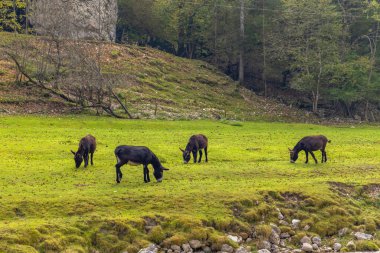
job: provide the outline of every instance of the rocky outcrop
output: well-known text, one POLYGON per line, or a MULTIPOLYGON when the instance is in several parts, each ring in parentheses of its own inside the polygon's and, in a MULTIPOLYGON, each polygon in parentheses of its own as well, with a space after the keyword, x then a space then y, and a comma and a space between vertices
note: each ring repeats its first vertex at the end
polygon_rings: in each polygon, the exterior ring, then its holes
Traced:
POLYGON ((58 0, 34 0, 31 5, 32 15, 30 20, 36 32, 41 35, 50 35, 58 36, 62 38, 79 39, 88 39, 108 41, 114 41, 116 34, 116 26, 118 10, 117 5, 117 0, 68 0, 64 1, 58 0))

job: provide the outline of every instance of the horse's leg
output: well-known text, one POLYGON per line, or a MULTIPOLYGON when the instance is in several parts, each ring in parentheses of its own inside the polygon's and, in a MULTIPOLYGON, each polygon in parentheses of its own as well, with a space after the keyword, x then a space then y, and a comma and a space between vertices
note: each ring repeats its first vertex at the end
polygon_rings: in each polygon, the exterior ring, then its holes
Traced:
POLYGON ((146 166, 147 174, 147 181, 150 182, 150 178, 148 165, 146 166))
POLYGON ((198 162, 197 161, 197 151, 196 150, 194 151, 195 150, 192 151, 194 163, 198 162))
POLYGON ((324 149, 325 162, 326 164, 327 160, 327 153, 324 149))
POLYGON ((205 162, 208 162, 208 158, 207 149, 207 145, 204 149, 205 153, 205 162))
POLYGON ((149 175, 148 177, 148 170, 147 165, 143 165, 144 177, 144 182, 146 183, 150 182, 148 180, 149 175))
POLYGON ((313 158, 316 164, 318 163, 318 162, 313 152, 311 151, 309 151, 313 158))
POLYGON ((84 156, 83 154, 84 160, 84 167, 86 168, 88 165, 88 151, 85 151, 84 156))
POLYGON ((307 164, 308 163, 309 153, 309 152, 305 150, 306 158, 305 164, 306 163, 307 164))
POLYGON ((91 154, 91 165, 95 165, 93 163, 93 152, 89 153, 91 154))
POLYGON ((120 161, 117 157, 117 161, 118 161, 116 165, 115 164, 116 170, 116 182, 119 183, 120 183, 120 182, 122 178, 122 173, 120 169, 120 167, 129 162, 127 161, 120 161))
POLYGON ((202 158, 202 152, 203 151, 199 150, 199 156, 200 154, 198 161, 198 163, 200 163, 202 158))

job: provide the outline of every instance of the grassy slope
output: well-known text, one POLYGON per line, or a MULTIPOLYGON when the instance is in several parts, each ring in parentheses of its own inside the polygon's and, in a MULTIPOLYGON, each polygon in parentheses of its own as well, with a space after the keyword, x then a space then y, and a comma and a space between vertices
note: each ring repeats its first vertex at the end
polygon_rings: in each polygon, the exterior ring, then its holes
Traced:
MULTIPOLYGON (((288 121, 295 120, 301 121, 310 119, 305 112, 285 106, 274 101, 264 99, 245 89, 239 88, 237 84, 205 62, 180 58, 154 49, 134 46, 123 46, 115 44, 100 44, 102 51, 103 72, 122 73, 126 76, 117 92, 126 99, 128 106, 133 114, 141 118, 169 118, 173 119, 186 118, 194 119, 207 118, 233 118, 255 120, 265 119, 270 120, 284 120, 288 121), (157 103, 157 115, 153 114, 157 103)), ((3 85, 14 80, 14 71, 11 63, 2 56, 0 50, 0 109, 4 108, 11 112, 36 113, 54 112, 59 113, 66 107, 56 102, 54 98, 48 99, 37 92, 33 94, 25 92, 25 89, 3 85), (51 110, 42 105, 42 101, 51 103, 51 110)), ((7 45, 24 40, 38 40, 38 37, 17 36, 9 33, 0 33, 0 46, 7 45)), ((88 47, 94 47, 99 45, 92 43, 84 43, 88 47)))
POLYGON ((299 217, 303 225, 311 224, 310 233, 335 236, 338 230, 345 227, 374 233, 379 227, 379 194, 372 191, 372 198, 363 190, 363 186, 380 182, 380 160, 378 154, 380 147, 380 133, 378 127, 330 127, 311 125, 276 123, 244 123, 240 126, 210 121, 123 121, 96 117, 78 118, 17 117, 0 117, 0 169, 0 251, 13 252, 53 252, 65 250, 69 252, 86 252, 95 248, 103 252, 120 252, 126 248, 131 253, 150 242, 181 242, 190 238, 206 239, 221 243, 223 231, 236 232, 247 231, 253 223, 276 221, 275 207, 280 207, 287 221, 299 217), (143 183, 142 167, 123 167, 124 176, 121 184, 115 184, 114 158, 113 151, 118 144, 148 145, 171 171, 165 172, 163 183, 143 183), (303 164, 304 158, 302 153, 297 164, 289 164, 287 147, 295 144, 302 135, 325 133, 332 142, 327 149, 329 160, 327 164, 303 164), (183 147, 191 133, 205 133, 210 139, 209 163, 183 165, 178 147, 183 147), (98 139, 98 149, 95 155, 95 166, 76 170, 69 150, 77 148, 78 138, 90 132, 98 139), (355 186, 344 196, 332 190, 329 182, 340 182, 355 186), (160 225, 146 235, 144 230, 144 216, 153 217, 160 225))

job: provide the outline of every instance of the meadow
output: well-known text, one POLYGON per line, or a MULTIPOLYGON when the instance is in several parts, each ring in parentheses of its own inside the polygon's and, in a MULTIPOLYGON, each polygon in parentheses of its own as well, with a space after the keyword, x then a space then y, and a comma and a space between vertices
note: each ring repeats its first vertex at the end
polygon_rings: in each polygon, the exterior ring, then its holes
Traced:
MULTIPOLYGON (((97 252, 134 252, 152 242, 164 245, 183 242, 191 238, 224 242, 226 233, 236 233, 247 232, 253 225, 275 221, 277 216, 276 208, 280 208, 286 219, 300 218, 302 226, 310 225, 310 233, 316 233, 328 239, 335 236, 342 227, 373 233, 380 229, 380 198, 377 190, 380 182, 380 135, 379 126, 363 125, 347 125, 331 126, 285 123, 219 121, 181 121, 119 120, 102 117, 78 117, 6 116, 0 118, 0 252, 97 252), (144 183, 142 166, 122 166, 123 180, 119 185, 115 181, 115 147, 123 144, 148 146, 170 171, 165 172, 163 183, 144 183), (293 147, 302 136, 324 134, 332 141, 327 146, 328 163, 315 165, 312 159, 306 165, 303 152, 295 165, 289 162, 288 147, 293 147), (190 135, 203 132, 209 139, 209 162, 183 164, 179 147, 184 148, 190 135), (75 168, 71 149, 75 151, 80 138, 89 133, 96 137, 98 145, 94 157, 94 166, 75 168)), ((321 160, 321 152, 315 152, 317 159, 321 160)))

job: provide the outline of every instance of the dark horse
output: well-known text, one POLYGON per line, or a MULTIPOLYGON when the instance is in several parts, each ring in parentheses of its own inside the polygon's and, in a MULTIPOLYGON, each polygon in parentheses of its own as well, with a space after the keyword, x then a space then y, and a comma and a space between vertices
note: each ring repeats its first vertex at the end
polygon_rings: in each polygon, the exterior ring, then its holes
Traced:
POLYGON ((81 139, 79 145, 77 152, 71 151, 74 155, 75 165, 76 163, 76 168, 79 168, 84 158, 85 163, 84 166, 86 168, 88 165, 88 158, 89 152, 91 155, 91 165, 93 165, 93 153, 95 152, 96 148, 96 138, 89 134, 81 139))
POLYGON ((144 182, 146 183, 150 182, 148 164, 152 164, 154 171, 154 175, 157 181, 157 182, 161 182, 163 178, 163 170, 170 170, 163 167, 160 162, 156 155, 148 148, 143 146, 129 146, 123 145, 117 147, 114 152, 117 160, 116 169, 116 182, 119 184, 122 178, 122 173, 120 169, 124 164, 128 164, 137 166, 142 164, 144 171, 144 182))
POLYGON ((185 149, 186 150, 180 149, 183 153, 183 157, 184 163, 188 163, 190 160, 190 153, 192 153, 194 162, 195 164, 197 161, 197 153, 199 150, 199 154, 200 156, 198 162, 199 163, 201 162, 202 156, 202 149, 204 149, 205 153, 205 162, 208 162, 208 156, 207 152, 208 144, 208 140, 206 136, 201 134, 197 134, 199 135, 195 135, 191 136, 185 149))
POLYGON ((305 163, 308 163, 308 154, 310 153, 316 163, 318 163, 313 152, 314 151, 321 150, 322 154, 322 163, 327 161, 327 155, 325 149, 328 141, 330 143, 331 141, 326 138, 326 137, 322 135, 317 135, 319 136, 308 136, 303 138, 297 143, 293 149, 289 148, 290 154, 290 162, 293 163, 298 159, 298 153, 303 150, 306 154, 306 159, 305 163))

